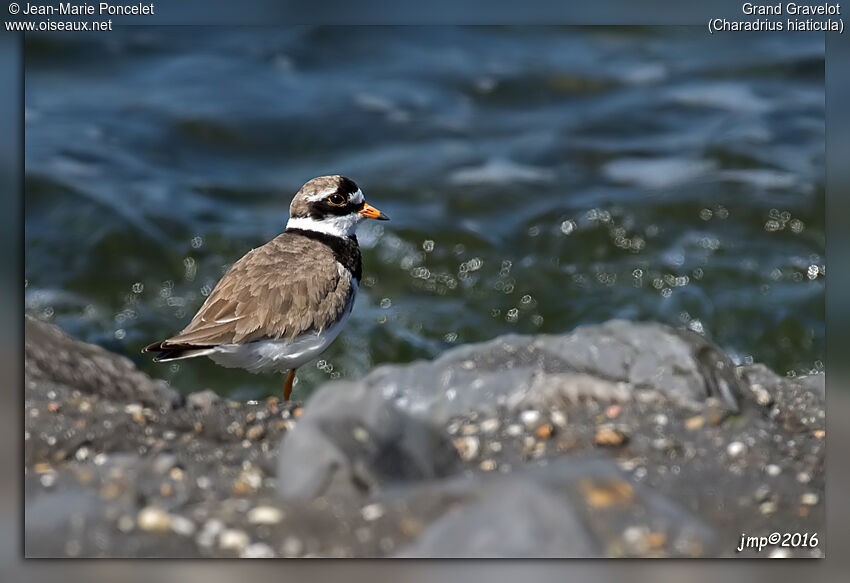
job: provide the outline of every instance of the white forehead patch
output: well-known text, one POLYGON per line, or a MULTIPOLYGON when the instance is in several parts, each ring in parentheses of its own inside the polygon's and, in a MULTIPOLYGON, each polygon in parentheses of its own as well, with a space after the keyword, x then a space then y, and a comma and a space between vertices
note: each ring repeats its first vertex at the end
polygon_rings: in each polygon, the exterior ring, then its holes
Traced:
POLYGON ((351 195, 350 200, 352 202, 358 204, 365 202, 365 199, 363 194, 361 190, 359 188, 356 192, 351 195))
POLYGON ((336 192, 336 188, 329 188, 311 196, 307 197, 306 201, 307 200, 311 202, 316 202, 324 199, 336 192))

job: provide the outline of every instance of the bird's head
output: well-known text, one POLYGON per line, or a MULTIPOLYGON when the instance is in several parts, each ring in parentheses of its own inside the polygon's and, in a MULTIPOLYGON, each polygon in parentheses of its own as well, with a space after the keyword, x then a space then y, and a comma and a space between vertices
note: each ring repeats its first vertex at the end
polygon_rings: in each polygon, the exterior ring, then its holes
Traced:
POLYGON ((339 175, 315 177, 303 185, 293 199, 290 208, 290 216, 286 229, 301 229, 319 232, 341 237, 349 237, 354 235, 357 225, 365 219, 390 220, 385 214, 367 203, 360 188, 350 179, 339 175))

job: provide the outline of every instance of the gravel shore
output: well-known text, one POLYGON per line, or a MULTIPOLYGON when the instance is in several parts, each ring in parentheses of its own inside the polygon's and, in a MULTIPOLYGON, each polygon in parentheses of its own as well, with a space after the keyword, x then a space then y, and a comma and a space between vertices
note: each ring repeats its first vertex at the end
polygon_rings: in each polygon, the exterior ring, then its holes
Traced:
POLYGON ((26 550, 27 557, 415 557, 776 556, 819 557, 823 543, 825 429, 823 376, 781 378, 762 366, 734 367, 718 349, 701 338, 655 324, 611 322, 559 336, 509 336, 452 350, 434 361, 379 367, 358 382, 333 382, 318 389, 306 403, 233 402, 203 390, 183 398, 162 382, 148 378, 122 357, 69 338, 53 326, 28 318, 26 324, 25 450, 26 550), (773 532, 820 533, 820 546, 799 548, 776 546, 738 551, 741 535, 766 536, 773 532))

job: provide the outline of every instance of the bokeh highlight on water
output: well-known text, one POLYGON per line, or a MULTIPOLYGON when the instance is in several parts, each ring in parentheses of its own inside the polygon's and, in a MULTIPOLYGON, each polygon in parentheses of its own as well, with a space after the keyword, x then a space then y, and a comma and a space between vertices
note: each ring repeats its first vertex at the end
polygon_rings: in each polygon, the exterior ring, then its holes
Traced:
POLYGON ((719 43, 696 28, 424 27, 335 27, 239 28, 135 27, 109 35, 33 35, 26 43, 26 307, 31 314, 55 322, 75 336, 129 356, 147 371, 186 391, 207 387, 243 399, 278 393, 283 379, 223 369, 203 359, 158 366, 137 351, 183 327, 230 263, 283 230, 291 196, 304 181, 319 174, 344 173, 359 183, 369 200, 394 220, 361 228, 365 278, 347 330, 317 362, 300 370, 300 397, 330 378, 358 377, 377 364, 433 357, 453 346, 509 333, 556 333, 613 318, 656 320, 688 328, 715 340, 739 362, 762 361, 785 375, 822 369, 824 341, 824 35, 735 35, 719 43))

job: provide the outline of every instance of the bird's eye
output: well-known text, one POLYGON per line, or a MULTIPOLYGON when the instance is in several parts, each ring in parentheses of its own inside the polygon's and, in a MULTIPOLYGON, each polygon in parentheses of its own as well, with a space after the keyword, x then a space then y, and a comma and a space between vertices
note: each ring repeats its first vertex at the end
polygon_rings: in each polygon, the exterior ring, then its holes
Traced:
POLYGON ((336 193, 328 197, 327 201, 334 205, 339 206, 345 204, 346 198, 340 194, 336 193))

